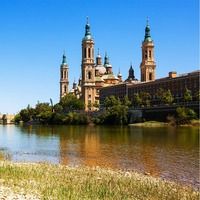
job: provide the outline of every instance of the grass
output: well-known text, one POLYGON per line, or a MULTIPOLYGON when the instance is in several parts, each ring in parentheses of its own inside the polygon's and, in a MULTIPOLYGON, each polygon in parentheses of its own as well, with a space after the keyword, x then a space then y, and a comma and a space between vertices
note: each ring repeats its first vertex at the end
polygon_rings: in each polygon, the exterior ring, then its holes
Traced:
POLYGON ((168 199, 173 200, 177 199, 186 200, 193 199, 195 200, 200 198, 200 192, 188 187, 184 187, 180 185, 170 182, 133 172, 126 172, 107 169, 102 169, 98 167, 93 168, 81 167, 75 168, 59 165, 53 165, 41 163, 39 164, 31 164, 13 163, 6 161, 0 161, 0 185, 12 189, 15 193, 19 193, 22 189, 27 194, 31 194, 40 199, 70 199, 74 200, 83 199, 89 199, 93 200, 100 199, 134 199, 163 200, 168 199))

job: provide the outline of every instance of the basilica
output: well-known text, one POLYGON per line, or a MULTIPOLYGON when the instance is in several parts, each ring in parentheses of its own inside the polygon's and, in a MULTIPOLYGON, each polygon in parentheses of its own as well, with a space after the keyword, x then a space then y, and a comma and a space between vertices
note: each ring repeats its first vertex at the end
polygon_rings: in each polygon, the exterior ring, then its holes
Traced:
MULTIPOLYGON (((95 50, 95 43, 90 30, 90 25, 87 19, 85 27, 85 34, 82 40, 82 51, 81 72, 81 76, 76 84, 74 80, 73 86, 71 90, 69 90, 69 78, 68 80, 69 67, 67 63, 65 54, 64 53, 62 63, 60 69, 60 98, 64 97, 66 94, 70 93, 74 94, 77 98, 81 98, 84 102, 86 111, 90 110, 93 111, 97 109, 99 103, 99 99, 100 89, 110 86, 120 85, 125 83, 128 84, 136 84, 140 82, 136 79, 134 75, 134 71, 132 65, 130 66, 128 78, 124 81, 122 80, 122 76, 120 72, 115 76, 113 72, 112 67, 106 52, 103 62, 99 51, 99 49, 95 60, 94 54, 95 50)), ((147 82, 155 80, 155 71, 156 65, 154 59, 154 44, 151 38, 150 33, 150 28, 147 20, 147 24, 145 30, 145 35, 144 40, 142 44, 142 59, 140 67, 141 73, 141 82, 147 82)))

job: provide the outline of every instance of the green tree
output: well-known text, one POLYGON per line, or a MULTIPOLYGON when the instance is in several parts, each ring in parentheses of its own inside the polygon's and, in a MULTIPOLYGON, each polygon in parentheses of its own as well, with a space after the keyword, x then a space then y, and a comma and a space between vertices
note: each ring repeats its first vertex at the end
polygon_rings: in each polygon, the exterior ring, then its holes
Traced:
POLYGON ((163 100, 164 92, 163 88, 159 88, 156 93, 156 98, 158 99, 159 103, 163 103, 163 100))
POLYGON ((84 108, 84 104, 82 100, 78 99, 72 94, 68 94, 62 98, 59 104, 63 107, 63 111, 66 113, 77 110, 83 110, 84 108))
POLYGON ((172 95, 170 90, 169 89, 166 91, 164 91, 162 98, 162 102, 166 104, 171 104, 174 100, 174 99, 172 95))
POLYGON ((183 107, 179 107, 176 109, 177 117, 177 123, 179 124, 183 124, 191 122, 189 121, 196 118, 196 114, 193 109, 183 107))
POLYGON ((137 93, 135 93, 133 99, 134 102, 132 103, 137 106, 141 106, 142 102, 142 100, 139 94, 137 93))
POLYGON ((36 115, 35 119, 42 123, 49 123, 51 119, 52 115, 52 107, 48 104, 50 103, 37 103, 35 109, 35 115, 36 115))
POLYGON ((120 105, 121 103, 119 99, 112 95, 108 97, 106 97, 106 99, 104 101, 104 105, 103 106, 107 109, 111 107, 116 105, 120 105))
POLYGON ((128 107, 132 106, 131 105, 131 101, 129 100, 127 95, 126 95, 123 100, 122 102, 123 104, 124 105, 128 107))
POLYGON ((142 105, 149 106, 150 106, 151 95, 147 92, 141 92, 140 95, 140 97, 142 101, 142 105))
POLYGON ((19 113, 15 115, 14 120, 15 123, 19 123, 22 119, 20 114, 19 113))
POLYGON ((191 101, 192 99, 192 95, 190 90, 186 88, 185 92, 184 93, 184 101, 187 102, 191 101))
POLYGON ((122 102, 117 98, 114 96, 106 97, 106 98, 104 102, 104 106, 106 109, 106 111, 98 118, 100 119, 95 121, 101 121, 102 123, 111 124, 126 124, 128 121, 128 105, 130 105, 130 103, 127 98, 122 101, 122 102))
POLYGON ((99 105, 98 101, 95 101, 95 103, 93 105, 94 108, 99 109, 99 105))
POLYGON ((20 114, 22 121, 26 123, 27 122, 31 120, 30 114, 28 110, 26 109, 22 109, 19 114, 20 114))

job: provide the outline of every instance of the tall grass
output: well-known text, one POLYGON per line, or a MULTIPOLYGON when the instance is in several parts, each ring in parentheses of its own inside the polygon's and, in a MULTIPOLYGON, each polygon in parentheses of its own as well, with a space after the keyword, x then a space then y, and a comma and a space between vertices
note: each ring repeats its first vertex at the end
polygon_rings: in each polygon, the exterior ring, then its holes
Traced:
POLYGON ((192 188, 186 187, 170 182, 132 172, 128 172, 116 171, 108 169, 80 167, 74 168, 60 165, 40 164, 27 164, 11 163, 7 161, 0 161, 0 185, 11 188, 15 193, 19 192, 23 189, 27 193, 32 194, 41 199, 57 199, 55 200, 64 199, 62 200, 69 199, 75 200, 82 199, 89 199, 93 200, 100 199, 136 199, 168 200, 179 199, 183 200, 194 199, 199 199, 200 195, 199 191, 196 191, 192 188))

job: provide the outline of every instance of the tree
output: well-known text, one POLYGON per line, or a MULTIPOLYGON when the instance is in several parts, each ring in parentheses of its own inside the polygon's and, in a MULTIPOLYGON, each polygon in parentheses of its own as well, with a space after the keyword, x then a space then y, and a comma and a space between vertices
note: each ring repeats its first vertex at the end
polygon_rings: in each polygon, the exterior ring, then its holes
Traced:
POLYGON ((122 102, 123 104, 124 105, 128 107, 132 106, 131 105, 131 101, 129 100, 127 95, 126 95, 123 100, 122 102))
POLYGON ((159 103, 163 103, 163 98, 164 92, 163 88, 159 88, 156 93, 156 98, 158 99, 159 103))
POLYGON ((14 120, 15 123, 19 123, 22 119, 21 120, 21 115, 19 113, 15 115, 14 120))
POLYGON ((177 117, 177 122, 178 124, 182 124, 190 122, 191 119, 195 119, 196 118, 196 114, 193 109, 183 107, 179 107, 176 109, 177 117))
POLYGON ((66 113, 76 110, 83 110, 84 108, 84 104, 82 100, 75 98, 77 97, 72 94, 68 94, 64 96, 61 100, 59 104, 63 107, 63 112, 66 113))
POLYGON ((99 109, 99 105, 98 101, 95 101, 94 105, 93 103, 93 107, 97 109, 98 110, 99 109))
POLYGON ((184 93, 184 101, 187 102, 191 101, 192 99, 192 95, 190 90, 186 88, 185 92, 184 93))
POLYGON ((137 106, 141 106, 142 102, 142 100, 139 94, 137 93, 135 93, 133 99, 135 105, 137 106))
POLYGON ((163 103, 167 104, 171 104, 172 103, 174 99, 172 95, 170 90, 169 89, 163 93, 163 95, 162 99, 163 103))
POLYGON ((126 124, 128 121, 128 105, 130 105, 130 101, 126 98, 121 102, 118 97, 117 99, 115 96, 106 97, 106 98, 104 102, 104 106, 106 109, 106 111, 98 118, 100 119, 95 121, 101 121, 102 123, 111 124, 126 124))
POLYGON ((195 99, 198 101, 200 101, 200 90, 198 91, 197 91, 195 95, 195 99))
POLYGON ((106 99, 104 101, 103 106, 107 109, 115 105, 120 105, 121 103, 119 99, 112 95, 108 97, 106 97, 106 99))
POLYGON ((26 122, 30 121, 31 118, 30 115, 29 111, 26 109, 22 109, 19 114, 20 114, 22 121, 26 123, 26 122))
POLYGON ((151 96, 148 92, 141 92, 140 95, 140 97, 142 101, 142 105, 149 106, 150 106, 150 102, 151 96))

